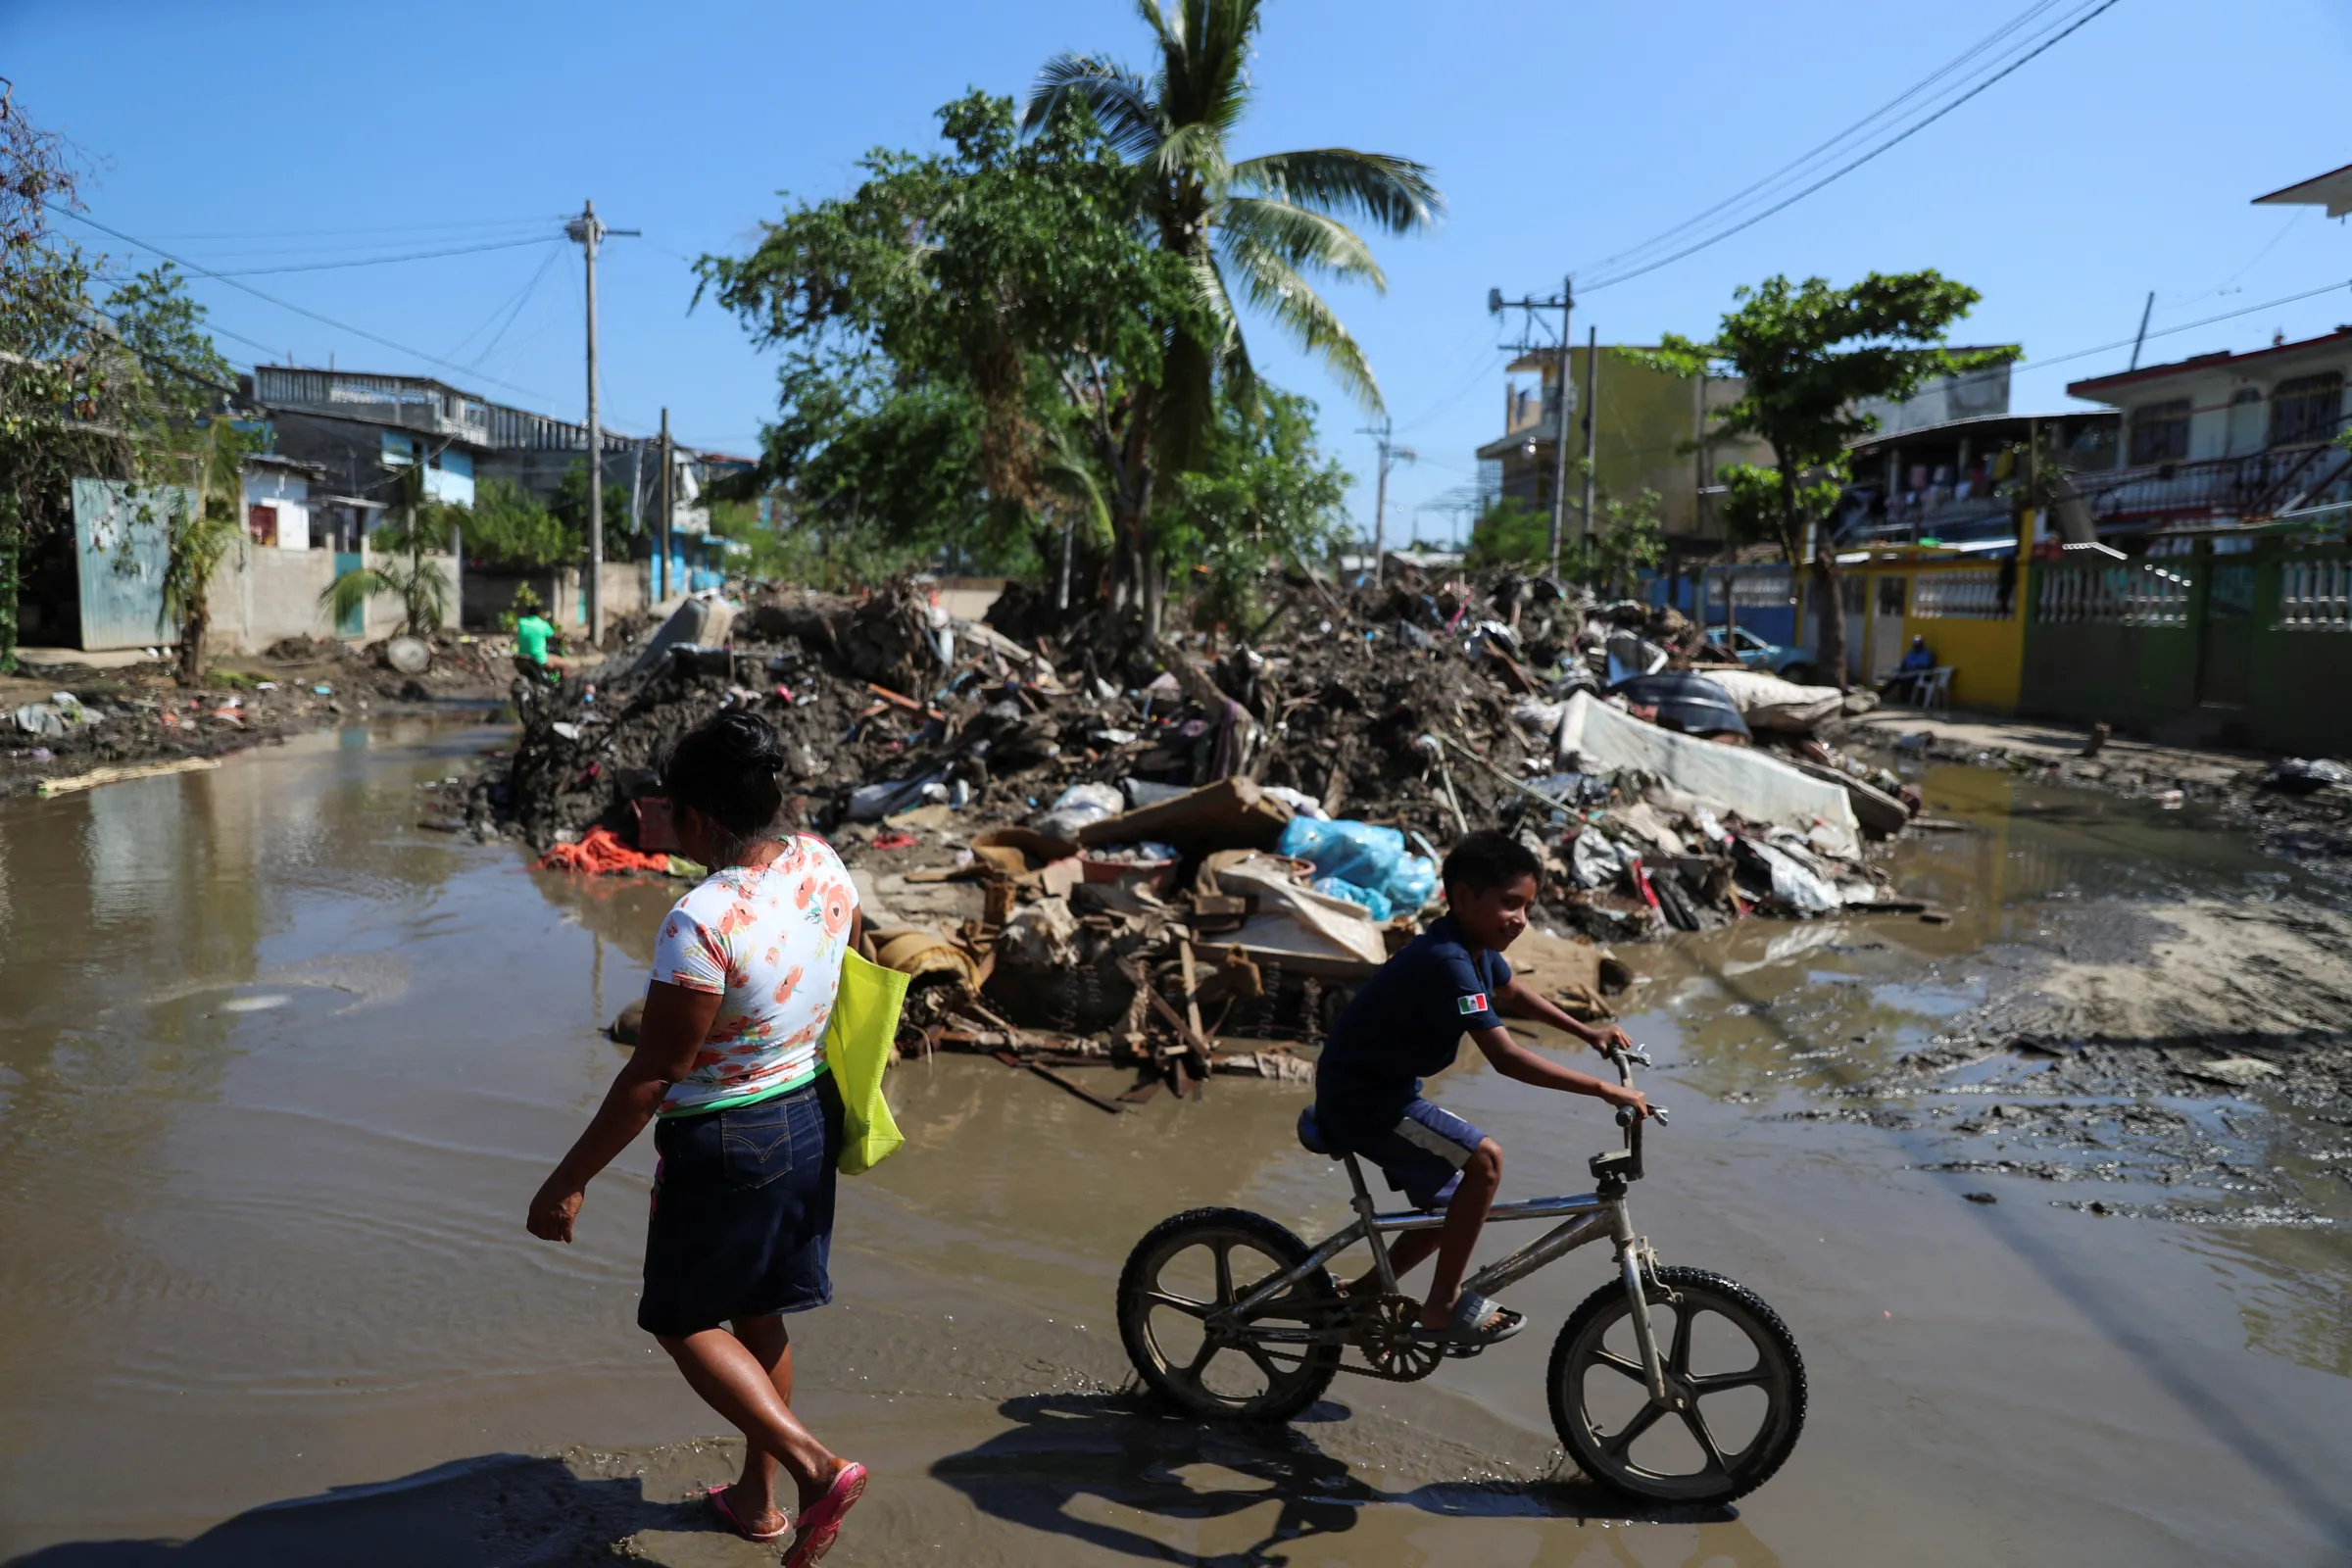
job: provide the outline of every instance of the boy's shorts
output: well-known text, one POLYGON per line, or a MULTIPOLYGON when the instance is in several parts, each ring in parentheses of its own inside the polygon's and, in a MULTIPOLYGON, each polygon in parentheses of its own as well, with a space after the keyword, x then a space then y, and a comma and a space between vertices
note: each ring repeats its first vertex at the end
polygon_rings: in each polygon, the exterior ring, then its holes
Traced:
POLYGON ((1379 1168, 1393 1190, 1403 1194, 1414 1206, 1427 1209, 1445 1206, 1454 1194, 1462 1168, 1487 1136, 1464 1119, 1424 1099, 1414 1099, 1395 1127, 1359 1144, 1352 1152, 1379 1168))

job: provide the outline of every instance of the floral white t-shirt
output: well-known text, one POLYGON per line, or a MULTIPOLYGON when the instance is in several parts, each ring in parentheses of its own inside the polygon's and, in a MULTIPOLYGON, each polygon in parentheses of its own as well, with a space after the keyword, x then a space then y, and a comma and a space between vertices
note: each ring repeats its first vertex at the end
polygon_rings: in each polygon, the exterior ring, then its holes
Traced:
POLYGON ((717 871, 678 901, 664 920, 655 951, 652 979, 724 998, 692 1070, 670 1086, 659 1113, 665 1116, 712 1110, 748 1102, 798 1087, 822 1069, 822 1039, 834 1003, 857 896, 846 868, 830 846, 811 836, 796 835, 776 860, 763 867, 735 867, 717 871))

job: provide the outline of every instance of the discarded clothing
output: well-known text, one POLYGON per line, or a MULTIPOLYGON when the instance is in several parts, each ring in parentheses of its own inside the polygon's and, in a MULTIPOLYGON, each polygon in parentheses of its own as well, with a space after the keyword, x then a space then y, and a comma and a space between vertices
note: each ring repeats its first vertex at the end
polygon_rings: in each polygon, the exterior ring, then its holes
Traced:
POLYGON ((672 856, 640 852, 622 843, 609 828, 594 827, 576 843, 553 845, 537 864, 543 869, 560 869, 594 874, 643 870, 667 873, 671 870, 672 856))

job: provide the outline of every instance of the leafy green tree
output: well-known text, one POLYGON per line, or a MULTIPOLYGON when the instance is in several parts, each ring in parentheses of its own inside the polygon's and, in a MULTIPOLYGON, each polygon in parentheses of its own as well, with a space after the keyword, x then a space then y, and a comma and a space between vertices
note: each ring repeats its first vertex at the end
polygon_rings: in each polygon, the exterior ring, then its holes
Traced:
POLYGON ((1254 91, 1250 66, 1261 21, 1259 0, 1138 0, 1158 58, 1150 78, 1102 55, 1064 53, 1047 62, 1026 106, 1024 124, 1034 133, 1072 104, 1083 104, 1133 172, 1133 201, 1165 252, 1182 260, 1197 299, 1193 321, 1170 341, 1165 372, 1152 385, 1142 418, 1159 417, 1158 449, 1175 467, 1194 465, 1220 418, 1213 385, 1222 377, 1245 402, 1254 377, 1239 319, 1236 298, 1266 314, 1370 410, 1382 407, 1378 385, 1360 348, 1310 280, 1318 275, 1385 288, 1385 276, 1350 218, 1398 235, 1431 225, 1444 203, 1425 167, 1398 157, 1332 146, 1235 160, 1227 140, 1250 110, 1254 91))
POLYGON ((1159 532, 1173 558, 1197 563, 1201 581, 1200 612, 1211 623, 1248 624, 1256 618, 1255 590, 1269 566, 1293 556, 1310 560, 1324 555, 1345 529, 1344 502, 1350 476, 1316 446, 1312 403, 1301 397, 1261 388, 1261 395, 1246 403, 1226 395, 1199 466, 1179 473, 1159 532))
POLYGON ((1876 428, 1876 419, 1858 410, 1865 399, 1901 400, 1935 378, 2011 362, 2020 351, 2007 347, 1956 353, 1943 346, 1949 331, 1982 297, 1977 290, 1927 271, 1872 275, 1841 289, 1817 276, 1796 285, 1781 274, 1734 291, 1735 307, 1724 315, 1711 343, 1668 333, 1657 351, 1631 355, 1641 363, 1684 376, 1708 372, 1742 377, 1743 395, 1714 413, 1716 429, 1726 436, 1756 437, 1772 449, 1775 466, 1734 481, 1730 509, 1744 529, 1776 539, 1792 564, 1800 562, 1810 536, 1822 673, 1845 685, 1845 635, 1835 543, 1823 523, 1847 446, 1876 428))
MULTIPOLYGON (((583 564, 588 535, 589 493, 588 463, 584 458, 573 463, 562 476, 549 509, 562 523, 572 542, 572 554, 566 564, 583 564)), ((609 561, 627 561, 634 555, 637 541, 631 533, 627 486, 609 480, 604 486, 602 513, 605 558, 609 561)))
POLYGON ((1490 502, 1474 521, 1465 553, 1465 565, 1476 571, 1500 566, 1527 567, 1548 562, 1548 517, 1522 497, 1500 496, 1490 502))
POLYGON ((376 564, 360 566, 338 575, 320 595, 320 606, 336 620, 358 614, 370 598, 385 597, 400 600, 404 615, 397 632, 418 636, 439 628, 448 611, 452 584, 428 554, 447 545, 453 514, 463 510, 430 500, 425 494, 423 465, 411 463, 397 477, 400 504, 368 538, 379 557, 376 564))
POLYGON ((703 283, 763 342, 783 348, 780 417, 766 432, 762 465, 743 485, 781 484, 799 528, 929 549, 952 545, 976 557, 1045 556, 1091 484, 1107 502, 1128 596, 1135 599, 1154 568, 1148 420, 1139 413, 1161 374, 1164 343, 1190 322, 1198 293, 1182 260, 1153 248, 1133 219, 1132 174, 1083 114, 1060 115, 1030 138, 1019 136, 1009 101, 974 93, 939 111, 947 152, 925 156, 876 149, 860 163, 866 176, 849 197, 799 205, 768 225, 750 257, 703 259, 703 283))
POLYGON ((155 487, 147 493, 149 519, 167 533, 158 624, 178 624, 175 678, 184 686, 200 685, 205 677, 212 581, 223 560, 243 543, 243 460, 266 449, 268 433, 259 426, 237 424, 225 412, 236 402, 230 368, 206 329, 207 310, 188 295, 185 279, 168 263, 135 275, 110 292, 101 315, 103 326, 124 355, 120 376, 124 414, 139 432, 136 468, 155 487))
POLYGON ((185 425, 197 423, 226 411, 234 398, 234 372, 204 326, 210 312, 188 294, 186 280, 171 263, 163 263, 116 286, 108 296, 103 313, 134 364, 146 416, 185 425))
POLYGON ((15 668, 23 561, 28 548, 43 535, 71 524, 70 481, 79 474, 130 479, 137 475, 134 426, 123 408, 126 357, 97 326, 91 308, 92 260, 52 228, 53 208, 75 209, 78 172, 61 137, 32 123, 13 105, 13 87, 0 91, 0 671, 15 668))
MULTIPOLYGON (((473 506, 459 510, 458 521, 466 557, 489 567, 513 570, 539 570, 577 564, 583 548, 583 536, 514 481, 488 477, 478 482, 473 506)), ((580 490, 584 497, 584 464, 580 490)))
MULTIPOLYGON (((1559 573, 1565 581, 1585 584, 1607 596, 1630 592, 1638 572, 1664 560, 1664 543, 1657 492, 1644 487, 1630 504, 1597 490, 1595 525, 1588 537, 1563 542, 1559 573)), ((1542 570, 1549 558, 1549 515, 1519 497, 1501 497, 1491 503, 1474 523, 1464 563, 1475 570, 1504 564, 1526 570, 1542 570)), ((1580 459, 1571 471, 1571 484, 1577 482, 1584 461, 1580 459)))

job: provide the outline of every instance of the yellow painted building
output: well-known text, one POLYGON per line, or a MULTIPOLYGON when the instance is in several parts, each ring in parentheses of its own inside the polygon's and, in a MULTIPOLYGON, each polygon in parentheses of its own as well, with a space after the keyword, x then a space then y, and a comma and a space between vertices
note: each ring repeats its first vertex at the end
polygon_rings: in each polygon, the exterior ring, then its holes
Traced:
MULTIPOLYGON (((1952 707, 1998 713, 2012 713, 2018 709, 2023 670, 2028 572, 2015 558, 1993 562, 1943 547, 1903 545, 1852 551, 1840 555, 1849 679, 1875 685, 1897 667, 1914 637, 1924 639, 1937 665, 1951 668, 1949 697, 1952 707)), ((1811 584, 1807 573, 1807 602, 1800 612, 1798 640, 1819 647, 1811 628, 1811 584)), ((2031 514, 2024 531, 2031 538, 2031 514)))

